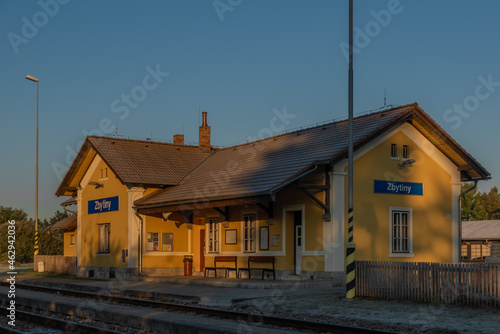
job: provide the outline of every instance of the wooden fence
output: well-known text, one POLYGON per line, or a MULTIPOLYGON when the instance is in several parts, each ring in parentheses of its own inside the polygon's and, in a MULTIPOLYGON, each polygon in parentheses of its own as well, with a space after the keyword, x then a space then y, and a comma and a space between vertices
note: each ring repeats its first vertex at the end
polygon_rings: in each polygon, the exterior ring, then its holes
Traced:
POLYGON ((390 299, 470 305, 479 305, 500 306, 500 264, 496 263, 484 264, 450 264, 415 262, 390 262, 356 261, 356 295, 361 296, 390 299))

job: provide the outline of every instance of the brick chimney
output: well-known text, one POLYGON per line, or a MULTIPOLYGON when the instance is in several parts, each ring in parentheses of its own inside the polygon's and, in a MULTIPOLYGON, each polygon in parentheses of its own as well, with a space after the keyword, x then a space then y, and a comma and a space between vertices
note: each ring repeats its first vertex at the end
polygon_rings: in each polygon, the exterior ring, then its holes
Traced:
POLYGON ((204 150, 209 150, 211 149, 210 138, 210 126, 207 125, 207 112, 203 112, 202 115, 202 124, 199 128, 199 147, 204 150))
POLYGON ((177 134, 173 136, 173 143, 176 144, 180 145, 184 145, 184 135, 178 134, 177 134))

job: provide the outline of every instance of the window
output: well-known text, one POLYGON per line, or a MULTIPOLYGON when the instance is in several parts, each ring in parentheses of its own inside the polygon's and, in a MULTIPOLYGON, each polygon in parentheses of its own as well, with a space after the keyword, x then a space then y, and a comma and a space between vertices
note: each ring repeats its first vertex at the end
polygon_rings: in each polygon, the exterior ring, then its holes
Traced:
POLYGON ((162 247, 161 251, 166 252, 173 252, 174 250, 173 244, 174 238, 174 234, 172 233, 162 233, 162 247))
POLYGON ((147 235, 147 251, 159 251, 159 233, 157 232, 148 232, 147 235))
POLYGON ((405 158, 405 159, 409 157, 409 152, 408 145, 403 145, 403 158, 405 158))
POLYGON ((256 236, 255 238, 256 230, 256 219, 254 214, 250 214, 248 215, 244 215, 243 220, 244 218, 244 251, 247 252, 255 252, 256 248, 255 246, 256 242, 256 236))
POLYGON ((102 168, 104 169, 100 169, 100 179, 104 179, 108 177, 108 169, 106 168, 102 168))
POLYGON ((98 225, 99 235, 99 253, 109 253, 110 251, 109 245, 110 233, 110 224, 100 224, 98 225))
POLYGON ((466 244, 462 244, 461 248, 461 252, 462 260, 464 261, 468 259, 468 245, 466 244))
POLYGON ((407 208, 391 208, 390 213, 391 211, 391 254, 405 254, 407 255, 413 253, 412 246, 412 228, 411 224, 412 218, 412 210, 407 208))
POLYGON ((75 235, 73 234, 74 235, 70 235, 70 245, 75 245, 75 235))
POLYGON ((391 157, 396 157, 397 153, 396 144, 391 144, 391 157))
POLYGON ((208 246, 209 252, 215 253, 219 251, 219 220, 216 216, 212 218, 208 218, 208 246))

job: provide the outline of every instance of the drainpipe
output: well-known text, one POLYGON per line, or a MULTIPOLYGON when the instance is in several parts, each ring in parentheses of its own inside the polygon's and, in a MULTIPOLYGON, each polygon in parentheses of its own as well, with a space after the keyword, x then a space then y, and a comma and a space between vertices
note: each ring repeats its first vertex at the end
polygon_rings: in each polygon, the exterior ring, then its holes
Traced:
POLYGON ((63 205, 63 210, 66 212, 73 214, 77 214, 77 212, 70 210, 66 208, 66 204, 64 207, 63 205))
POLYGON ((141 276, 146 277, 146 276, 142 271, 142 235, 143 225, 143 221, 142 217, 138 214, 137 209, 136 207, 133 207, 135 215, 139 218, 140 223, 139 224, 138 243, 138 272, 141 276))
POLYGON ((462 262, 462 257, 461 253, 462 247, 462 210, 461 212, 462 206, 462 198, 467 194, 477 188, 477 185, 479 180, 472 180, 474 181, 474 185, 470 188, 461 193, 459 197, 459 254, 459 262, 462 262))

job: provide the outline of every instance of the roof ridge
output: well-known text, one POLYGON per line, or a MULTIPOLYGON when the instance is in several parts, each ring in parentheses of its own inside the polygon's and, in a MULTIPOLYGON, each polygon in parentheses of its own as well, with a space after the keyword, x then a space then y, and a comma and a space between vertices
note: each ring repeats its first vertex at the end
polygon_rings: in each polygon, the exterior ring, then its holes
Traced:
MULTIPOLYGON (((241 146, 253 144, 264 141, 280 137, 287 135, 290 135, 311 130, 316 128, 328 126, 343 123, 348 121, 347 117, 337 120, 325 121, 325 123, 316 124, 311 126, 289 131, 272 136, 251 141, 220 148, 219 151, 234 149, 241 146)), ((402 109, 412 107, 418 107, 418 103, 414 102, 409 104, 398 106, 393 107, 377 111, 370 112, 354 117, 354 121, 360 119, 378 114, 381 114, 396 110, 397 109, 402 109)))
POLYGON ((116 140, 123 141, 140 143, 155 144, 165 145, 169 146, 182 147, 195 148, 199 148, 199 146, 197 145, 182 144, 178 144, 167 142, 156 141, 141 139, 119 138, 115 137, 90 135, 86 137, 90 139, 94 138, 110 140, 116 140))

